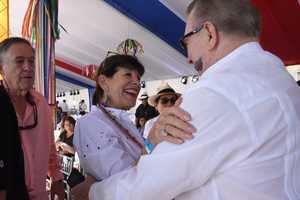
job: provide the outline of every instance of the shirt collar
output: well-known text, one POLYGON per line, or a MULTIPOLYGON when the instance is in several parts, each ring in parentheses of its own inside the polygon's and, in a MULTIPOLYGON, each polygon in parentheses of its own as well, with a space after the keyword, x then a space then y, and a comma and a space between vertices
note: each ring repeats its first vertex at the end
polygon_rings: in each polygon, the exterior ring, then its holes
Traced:
MULTIPOLYGON (((110 107, 105 107, 106 110, 114 116, 119 119, 121 119, 125 120, 130 121, 129 115, 130 115, 126 110, 118 109, 110 107)), ((94 104, 91 108, 91 111, 97 111, 97 112, 101 110, 96 106, 94 104)))
POLYGON ((237 48, 211 66, 202 74, 202 78, 204 78, 212 73, 219 72, 217 71, 225 70, 226 68, 233 67, 230 65, 226 65, 226 63, 230 62, 241 54, 245 52, 261 50, 263 50, 258 42, 248 42, 244 44, 243 44, 237 48))

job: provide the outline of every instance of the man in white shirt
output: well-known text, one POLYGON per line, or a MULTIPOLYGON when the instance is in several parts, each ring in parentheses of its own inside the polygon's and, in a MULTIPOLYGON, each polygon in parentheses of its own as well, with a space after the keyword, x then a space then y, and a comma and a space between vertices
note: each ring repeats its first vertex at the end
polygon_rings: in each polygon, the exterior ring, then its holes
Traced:
POLYGON ((60 106, 62 109, 62 113, 63 111, 64 115, 67 115, 69 110, 68 104, 67 104, 65 99, 64 99, 60 106))
MULTIPOLYGON (((196 69, 202 73, 201 80, 192 86, 183 96, 182 108, 190 113, 192 117, 192 123, 197 129, 194 139, 188 141, 181 145, 176 145, 165 142, 158 145, 150 155, 143 156, 134 168, 128 169, 105 180, 92 185, 89 193, 90 199, 113 200, 170 200, 174 198, 180 200, 300 200, 300 90, 296 83, 287 73, 282 62, 275 56, 263 50, 258 43, 259 29, 259 17, 256 11, 247 0, 194 0, 187 9, 188 16, 185 33, 181 43, 187 48, 189 62, 195 64, 196 69)), ((172 135, 172 127, 167 126, 163 130, 172 135)))

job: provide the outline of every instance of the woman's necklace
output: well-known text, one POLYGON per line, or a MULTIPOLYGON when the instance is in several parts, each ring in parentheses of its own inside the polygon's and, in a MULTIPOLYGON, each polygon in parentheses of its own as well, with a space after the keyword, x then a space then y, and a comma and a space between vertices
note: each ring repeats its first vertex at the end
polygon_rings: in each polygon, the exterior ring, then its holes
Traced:
POLYGON ((130 134, 129 130, 122 126, 122 124, 116 120, 116 117, 114 116, 104 108, 105 107, 101 105, 97 106, 102 110, 111 121, 116 124, 118 128, 122 131, 123 134, 143 150, 144 148, 144 144, 142 143, 133 136, 130 134))

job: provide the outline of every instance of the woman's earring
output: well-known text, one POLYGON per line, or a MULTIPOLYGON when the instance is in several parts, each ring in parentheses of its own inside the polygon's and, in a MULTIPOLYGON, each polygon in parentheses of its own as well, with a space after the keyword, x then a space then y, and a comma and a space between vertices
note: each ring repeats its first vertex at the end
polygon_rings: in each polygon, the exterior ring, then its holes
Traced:
POLYGON ((108 96, 104 93, 103 95, 102 102, 104 106, 107 106, 108 102, 108 96))

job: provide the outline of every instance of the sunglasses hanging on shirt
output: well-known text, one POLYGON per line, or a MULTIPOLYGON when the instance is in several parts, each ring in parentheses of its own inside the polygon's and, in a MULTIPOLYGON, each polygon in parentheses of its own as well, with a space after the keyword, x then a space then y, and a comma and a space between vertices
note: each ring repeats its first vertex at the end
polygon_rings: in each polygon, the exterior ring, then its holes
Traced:
POLYGON ((23 126, 18 126, 19 130, 28 130, 32 129, 36 127, 38 123, 38 115, 37 108, 36 104, 28 92, 26 95, 26 99, 29 104, 33 107, 33 122, 30 124, 23 126))

